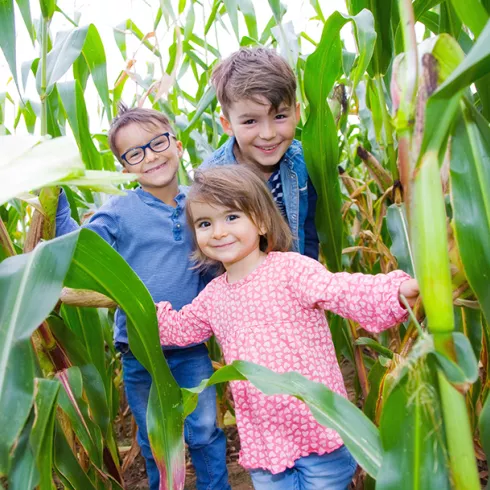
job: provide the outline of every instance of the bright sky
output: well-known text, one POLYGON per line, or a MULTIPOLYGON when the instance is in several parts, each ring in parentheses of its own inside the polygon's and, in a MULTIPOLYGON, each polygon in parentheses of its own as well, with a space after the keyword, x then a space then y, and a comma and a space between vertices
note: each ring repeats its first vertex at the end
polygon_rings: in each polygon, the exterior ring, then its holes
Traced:
MULTIPOLYGON (((113 36, 113 27, 130 18, 143 33, 151 32, 159 4, 159 0, 58 0, 58 5, 71 19, 80 14, 79 26, 94 23, 102 38, 106 54, 109 88, 113 86, 119 74, 126 66, 125 62, 118 49, 113 36)), ((310 19, 316 15, 309 0, 281 0, 287 9, 283 24, 291 23, 291 27, 297 36, 303 30, 315 40, 319 40, 322 26, 321 22, 310 19)), ((20 78, 20 68, 23 62, 36 58, 39 54, 32 45, 25 29, 21 16, 17 15, 17 63, 20 78)), ((151 60, 151 55, 148 50, 140 47, 137 38, 128 37, 128 56, 136 59, 135 70, 142 75, 146 74, 146 62, 151 60)), ((219 52, 225 56, 237 49, 239 45, 228 18, 224 17, 225 28, 220 28, 218 34, 219 52)), ((272 15, 268 2, 264 0, 252 0, 256 13, 259 35, 262 31, 272 15)), ((13 98, 18 99, 14 84, 10 80, 8 67, 0 52, 0 93, 8 91, 13 98)), ((195 21, 194 32, 202 37, 204 22, 211 10, 212 0, 203 0, 204 9, 195 3, 195 21)), ((156 33, 161 53, 167 53, 172 40, 173 30, 167 30, 163 19, 156 33)), ((325 17, 337 10, 346 13, 345 0, 320 0, 320 4, 325 17)), ((60 14, 56 13, 51 24, 51 34, 70 29, 72 25, 60 14)), ((90 113, 97 99, 94 86, 88 85, 86 93, 86 100, 90 113)), ((37 101, 39 100, 32 75, 25 90, 25 97, 37 101)), ((127 82, 124 97, 130 99, 135 92, 141 94, 142 90, 133 82, 127 82)), ((346 26, 342 34, 349 50, 355 50, 350 26, 346 26)), ((12 105, 6 101, 7 123, 13 120, 14 115, 12 105)), ((31 1, 32 17, 39 18, 39 2, 31 1)), ((314 49, 308 41, 302 40, 302 52, 306 54, 314 49)), ((240 36, 248 33, 242 16, 239 12, 240 26, 240 36)), ((91 128, 95 131, 100 129, 97 118, 91 115, 91 128)), ((210 30, 208 41, 216 47, 216 36, 210 30)), ((187 9, 182 16, 181 23, 185 25, 187 9)), ((172 0, 176 14, 178 0, 172 0)), ((17 133, 24 132, 25 128, 18 126, 17 133)), ((71 79, 71 69, 64 78, 71 79)), ((188 83, 195 83, 191 73, 188 83)), ((187 0, 187 7, 192 2, 187 0)), ((190 87, 190 94, 195 90, 190 87)), ((16 2, 14 4, 18 15, 16 2)))

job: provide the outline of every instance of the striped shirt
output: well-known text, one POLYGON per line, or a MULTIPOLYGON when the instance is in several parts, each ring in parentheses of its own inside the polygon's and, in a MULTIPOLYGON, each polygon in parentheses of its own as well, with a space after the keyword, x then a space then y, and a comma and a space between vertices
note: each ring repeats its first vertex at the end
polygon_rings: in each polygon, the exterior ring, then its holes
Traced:
POLYGON ((271 191, 274 200, 278 208, 282 215, 287 219, 287 215, 285 206, 284 201, 283 190, 280 175, 280 170, 278 169, 268 178, 268 185, 271 191))

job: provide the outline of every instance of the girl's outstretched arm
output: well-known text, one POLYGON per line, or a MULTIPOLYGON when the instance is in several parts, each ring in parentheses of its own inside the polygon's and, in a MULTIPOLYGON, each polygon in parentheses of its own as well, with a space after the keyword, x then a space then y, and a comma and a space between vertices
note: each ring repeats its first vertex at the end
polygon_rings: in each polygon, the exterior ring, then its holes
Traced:
POLYGON ((325 309, 358 322, 363 328, 372 332, 379 332, 406 320, 409 312, 400 304, 399 298, 400 286, 405 282, 411 279, 409 275, 399 270, 384 274, 375 275, 340 273, 331 273, 321 264, 303 257, 299 261, 296 255, 292 266, 297 270, 297 275, 289 286, 294 289, 300 303, 304 307, 325 309))
POLYGON ((165 301, 157 303, 157 315, 160 338, 161 345, 169 345, 186 346, 191 344, 200 343, 210 338, 213 334, 209 319, 209 307, 211 299, 207 293, 208 288, 205 288, 190 304, 186 305, 179 311, 173 310, 171 304, 165 301))

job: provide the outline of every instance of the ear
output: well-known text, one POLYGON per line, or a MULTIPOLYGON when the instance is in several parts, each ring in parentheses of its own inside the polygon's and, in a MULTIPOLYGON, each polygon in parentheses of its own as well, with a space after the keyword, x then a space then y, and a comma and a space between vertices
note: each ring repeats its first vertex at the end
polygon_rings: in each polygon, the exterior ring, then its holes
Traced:
POLYGON ((301 115, 300 107, 300 103, 298 101, 296 104, 295 112, 296 120, 299 121, 300 121, 301 115))
POLYGON ((177 140, 176 143, 178 154, 179 158, 182 158, 184 152, 183 145, 181 141, 177 140))
POLYGON ((220 115, 220 121, 223 128, 223 129, 228 136, 234 136, 234 134, 231 123, 224 115, 220 115))

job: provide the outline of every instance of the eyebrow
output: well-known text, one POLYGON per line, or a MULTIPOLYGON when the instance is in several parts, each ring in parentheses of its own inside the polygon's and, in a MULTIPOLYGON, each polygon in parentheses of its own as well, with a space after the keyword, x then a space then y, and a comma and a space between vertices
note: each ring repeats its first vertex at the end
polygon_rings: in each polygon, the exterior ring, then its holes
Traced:
MULTIPOLYGON (((241 114, 238 116, 240 119, 245 118, 243 119, 248 119, 257 117, 257 114, 249 113, 244 113, 246 114, 241 114)), ((282 105, 278 107, 278 109, 274 112, 279 113, 292 109, 291 108, 291 106, 287 105, 282 105)), ((275 109, 271 106, 270 110, 269 110, 268 114, 271 114, 274 110, 275 109)))
MULTIPOLYGON (((225 214, 232 213, 242 213, 244 212, 238 209, 227 208, 225 211, 225 214)), ((193 224, 195 224, 200 221, 207 220, 211 220, 211 218, 207 217, 197 217, 193 222, 193 224)))

